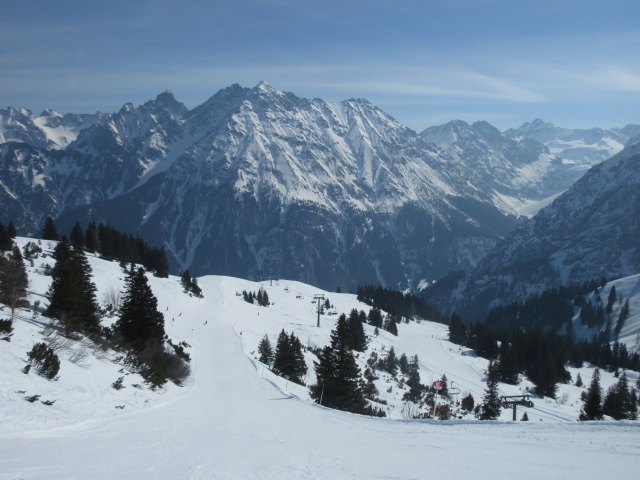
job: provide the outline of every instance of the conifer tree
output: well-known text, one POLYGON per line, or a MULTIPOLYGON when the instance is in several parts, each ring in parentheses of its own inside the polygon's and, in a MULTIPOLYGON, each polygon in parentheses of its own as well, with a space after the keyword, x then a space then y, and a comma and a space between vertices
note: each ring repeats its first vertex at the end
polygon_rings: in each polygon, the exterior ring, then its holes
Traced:
POLYGON ((403 400, 418 403, 421 399, 424 392, 424 386, 420 382, 418 358, 416 354, 408 365, 408 377, 406 384, 410 390, 403 395, 403 400))
POLYGON ((629 418, 632 409, 631 406, 631 396, 628 389, 628 384, 626 374, 623 372, 616 384, 609 388, 604 400, 602 409, 603 413, 617 420, 629 418))
POLYGON ((368 323, 373 326, 378 328, 382 328, 383 324, 383 320, 381 312, 377 307, 373 307, 369 312, 368 317, 368 323))
POLYGON ((299 384, 303 384, 303 378, 307 371, 307 368, 300 340, 292 333, 288 336, 283 329, 279 335, 277 341, 273 364, 273 372, 281 376, 288 377, 292 381, 299 384))
POLYGON ((475 404, 474 398, 470 393, 461 399, 461 408, 469 412, 473 411, 475 404))
POLYGON ((401 373, 406 375, 409 371, 409 364, 408 359, 405 353, 402 353, 399 359, 398 364, 401 373))
POLYGON ((367 367, 363 373, 364 378, 366 381, 363 386, 363 393, 365 398, 369 399, 374 400, 377 394, 379 393, 374 381, 379 378, 375 374, 373 370, 367 367))
POLYGON ((317 383, 310 387, 310 395, 316 402, 328 407, 355 413, 369 413, 363 390, 363 383, 361 379, 359 370, 352 352, 348 347, 350 333, 345 315, 339 318, 335 328, 331 333, 331 344, 324 347, 318 356, 318 361, 314 362, 316 374, 317 383))
POLYGON ((579 373, 578 374, 574 385, 578 387, 583 387, 584 384, 579 373))
POLYGON ((630 314, 629 304, 629 300, 627 298, 620 311, 617 323, 616 322, 615 332, 616 336, 618 336, 624 324, 628 318, 630 314))
POLYGON ((267 335, 265 335, 258 345, 259 361, 267 365, 271 365, 274 357, 274 353, 271 344, 267 335))
POLYGON ((0 302, 6 304, 11 310, 11 318, 7 329, 11 330, 11 325, 14 319, 15 309, 27 304, 26 300, 28 283, 28 279, 21 252, 15 243, 10 254, 6 256, 0 253, 0 302))
POLYGON ((397 324, 394 315, 388 314, 384 322, 383 329, 396 336, 398 335, 397 324))
POLYGON ((52 270, 52 282, 48 292, 50 303, 44 315, 58 318, 67 331, 95 332, 99 326, 98 306, 95 294, 96 288, 91 279, 92 271, 84 253, 81 249, 71 248, 66 237, 62 237, 54 252, 55 264, 52 270))
POLYGON ((348 320, 348 323, 351 335, 351 349, 362 352, 366 351, 367 341, 366 336, 364 330, 358 311, 354 308, 350 313, 348 320))
POLYGON ((607 314, 611 315, 613 305, 617 299, 617 297, 615 285, 613 285, 608 296, 608 300, 607 302, 606 309, 605 309, 607 314))
POLYGON ((11 250, 13 245, 13 241, 7 229, 6 230, 4 226, 0 221, 0 252, 3 252, 11 250))
POLYGON ((267 306, 270 304, 268 295, 265 289, 261 287, 258 292, 257 297, 258 305, 263 306, 267 306))
POLYGON ((586 397, 578 420, 584 421, 589 420, 602 420, 603 416, 602 405, 602 394, 600 384, 600 374, 598 369, 595 369, 592 378, 590 386, 586 393, 586 397))
POLYGON ((631 420, 635 420, 639 417, 637 416, 638 406, 638 400, 636 390, 632 388, 630 392, 629 401, 629 406, 627 418, 631 420))
POLYGON ((449 321, 449 338, 450 342, 461 345, 466 345, 466 334, 467 336, 466 328, 461 319, 458 315, 454 313, 451 317, 449 321))
POLYGON ((72 246, 78 249, 84 249, 86 244, 86 240, 85 235, 79 223, 80 222, 76 222, 70 234, 70 238, 72 246))
POLYGON ((256 298, 258 305, 263 306, 263 290, 264 289, 260 288, 257 293, 256 298))
POLYGON ((490 361, 487 371, 487 386, 480 409, 480 420, 494 420, 498 418, 500 414, 500 409, 501 407, 498 392, 498 373, 495 365, 490 361))
POLYGON ((383 366, 384 370, 391 374, 395 376, 397 374, 398 366, 398 360, 393 346, 391 346, 387 355, 384 361, 383 366))
POLYGON ((138 352, 142 352, 146 348, 161 345, 165 335, 163 314, 157 310, 157 300, 152 291, 143 268, 134 269, 132 265, 127 275, 126 284, 122 304, 120 309, 121 315, 115 326, 115 330, 122 338, 124 342, 138 352))
POLYGON ((188 269, 181 273, 181 284, 185 293, 189 293, 199 298, 203 298, 202 290, 199 286, 196 278, 192 277, 188 269))
POLYGON ((497 367, 498 369, 500 380, 509 384, 517 384, 518 380, 519 367, 515 353, 512 346, 505 338, 501 343, 499 350, 497 367))
POLYGON ((15 239, 17 234, 15 227, 12 221, 9 221, 9 223, 7 227, 7 234, 11 239, 15 239))
POLYGON ((87 227, 85 234, 85 245, 87 250, 92 253, 96 253, 100 251, 100 243, 97 226, 96 226, 95 222, 91 222, 87 227))
POLYGON ((48 216, 45 220, 43 225, 42 234, 42 239, 47 240, 51 240, 55 241, 59 240, 59 235, 56 227, 52 217, 48 216))

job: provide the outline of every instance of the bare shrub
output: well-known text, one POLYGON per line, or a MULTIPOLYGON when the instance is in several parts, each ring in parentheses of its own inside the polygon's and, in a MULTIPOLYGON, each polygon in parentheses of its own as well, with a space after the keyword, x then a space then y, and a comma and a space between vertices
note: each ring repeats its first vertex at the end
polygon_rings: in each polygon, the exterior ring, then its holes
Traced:
POLYGON ((76 349, 72 353, 69 357, 69 361, 75 364, 81 364, 90 356, 91 352, 88 348, 81 344, 80 348, 76 349))
POLYGON ((121 306, 122 300, 122 293, 114 287, 109 287, 103 294, 102 304, 105 311, 115 313, 119 311, 121 306))

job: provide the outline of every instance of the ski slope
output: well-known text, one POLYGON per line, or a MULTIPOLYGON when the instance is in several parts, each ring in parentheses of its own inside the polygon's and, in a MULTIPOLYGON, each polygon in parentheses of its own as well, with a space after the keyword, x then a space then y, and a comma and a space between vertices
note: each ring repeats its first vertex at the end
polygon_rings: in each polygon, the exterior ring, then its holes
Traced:
MULTIPOLYGON (((337 479, 505 478, 516 475, 519 479, 560 478, 635 478, 640 467, 640 422, 609 422, 587 423, 538 420, 529 422, 425 421, 371 418, 331 410, 306 401, 306 390, 274 376, 250 355, 263 334, 277 335, 281 328, 296 332, 303 344, 324 345, 337 316, 322 316, 320 329, 316 328, 311 299, 314 293, 325 293, 340 312, 358 305, 353 296, 333 294, 293 282, 262 283, 274 305, 266 308, 247 304, 235 292, 258 289, 259 284, 227 277, 205 277, 198 279, 206 298, 199 300, 182 293, 177 277, 165 279, 149 278, 171 338, 190 343, 192 374, 182 388, 171 384, 158 390, 132 387, 140 381, 135 374, 125 375, 125 388, 116 392, 109 385, 121 372, 109 359, 90 359, 76 369, 64 358, 57 382, 49 382, 32 374, 24 375, 12 364, 24 338, 37 339, 41 327, 22 311, 11 342, 0 342, 0 359, 7 372, 0 376, 3 397, 0 409, 0 479, 110 479, 114 478, 193 479, 337 479), (52 406, 26 402, 13 394, 18 381, 31 392, 47 387, 57 400, 52 406), (126 402, 126 408, 113 408, 126 402)), ((421 380, 427 382, 427 369, 439 370, 447 360, 463 388, 482 388, 479 372, 484 359, 458 355, 443 338, 445 326, 424 323, 399 326, 400 334, 394 341, 383 331, 370 347, 379 348, 388 341, 407 342, 403 349, 416 350, 421 357, 421 380), (428 335, 432 345, 432 357, 420 353, 428 335)), ((90 258, 100 294, 122 281, 118 265, 90 258)), ((30 271, 32 298, 42 298, 47 278, 30 271)), ((561 417, 563 411, 536 401, 538 407, 561 417)))

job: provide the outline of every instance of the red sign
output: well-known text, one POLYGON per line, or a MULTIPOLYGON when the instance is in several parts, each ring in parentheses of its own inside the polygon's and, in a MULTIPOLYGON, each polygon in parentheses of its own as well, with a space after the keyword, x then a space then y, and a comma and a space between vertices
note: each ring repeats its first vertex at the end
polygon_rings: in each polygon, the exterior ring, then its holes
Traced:
POLYGON ((438 381, 434 381, 432 385, 433 385, 434 389, 438 391, 443 389, 444 387, 444 383, 440 380, 436 380, 438 381))

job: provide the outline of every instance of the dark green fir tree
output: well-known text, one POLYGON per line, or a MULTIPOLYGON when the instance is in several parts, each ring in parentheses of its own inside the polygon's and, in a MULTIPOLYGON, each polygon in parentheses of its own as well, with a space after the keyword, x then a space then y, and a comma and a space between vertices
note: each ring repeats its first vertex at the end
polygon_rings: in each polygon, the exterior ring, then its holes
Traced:
POLYGON ((494 420, 498 418, 500 414, 500 410, 501 406, 498 391, 498 379, 499 373, 494 363, 490 361, 487 371, 487 387, 485 390, 485 394, 483 398, 483 402, 480 407, 480 414, 479 418, 482 420, 494 420))
POLYGON ((318 360, 315 364, 317 383, 310 387, 310 396, 318 403, 331 408, 362 414, 370 413, 364 396, 363 385, 359 370, 352 352, 348 346, 349 342, 350 331, 345 316, 340 316, 335 328, 331 333, 331 344, 324 347, 318 356, 318 360))
POLYGON ((47 240, 51 240, 56 241, 60 239, 58 232, 52 217, 48 216, 45 220, 43 226, 41 236, 42 234, 42 239, 47 240))
POLYGON ((154 296, 143 268, 134 269, 133 264, 127 275, 125 290, 120 310, 121 315, 115 326, 116 333, 120 335, 124 343, 139 353, 149 347, 161 345, 165 335, 163 314, 158 311, 156 297, 154 296))
POLYGON ((265 335, 260 342, 258 346, 259 361, 267 365, 271 365, 274 358, 274 353, 271 344, 267 335, 265 335))
POLYGON ((67 331, 94 332, 99 328, 99 310, 95 294, 96 288, 91 279, 92 271, 83 250, 70 247, 67 238, 63 237, 54 250, 54 257, 56 261, 51 273, 52 282, 48 292, 50 303, 44 315, 58 318, 67 331))
POLYGON ((15 243, 11 251, 8 255, 0 254, 0 302, 8 306, 11 310, 11 317, 7 326, 6 324, 4 330, 11 330, 16 308, 28 305, 26 298, 27 296, 28 279, 21 252, 15 243))
POLYGON ((603 420, 602 399, 602 393, 600 385, 600 374, 598 369, 595 369, 592 378, 591 383, 586 393, 586 397, 578 420, 584 421, 591 420, 603 420))

